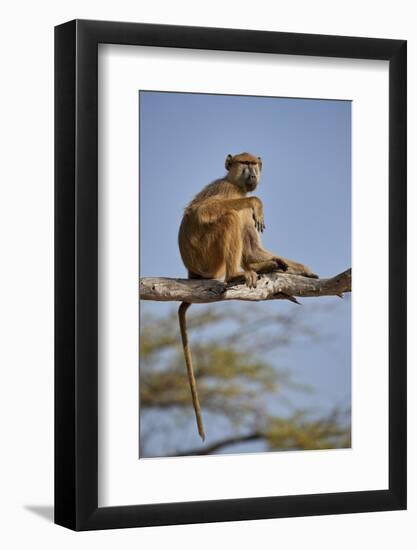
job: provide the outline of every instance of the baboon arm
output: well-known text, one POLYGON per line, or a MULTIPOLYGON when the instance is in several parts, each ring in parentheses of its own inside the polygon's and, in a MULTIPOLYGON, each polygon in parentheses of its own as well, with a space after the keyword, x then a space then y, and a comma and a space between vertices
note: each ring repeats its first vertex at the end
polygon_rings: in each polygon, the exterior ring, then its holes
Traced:
POLYGON ((212 223, 217 221, 222 216, 231 210, 238 211, 245 209, 252 209, 254 205, 254 197, 241 197, 243 198, 226 199, 207 201, 198 208, 198 215, 201 223, 212 223))

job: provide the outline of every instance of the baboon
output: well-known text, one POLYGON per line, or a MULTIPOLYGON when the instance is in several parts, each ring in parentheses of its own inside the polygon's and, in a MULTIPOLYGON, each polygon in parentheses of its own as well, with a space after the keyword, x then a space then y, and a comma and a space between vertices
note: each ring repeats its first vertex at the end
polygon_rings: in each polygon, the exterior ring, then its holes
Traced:
MULTIPOLYGON (((185 209, 179 231, 179 248, 183 262, 188 271, 188 278, 224 278, 226 283, 245 282, 250 289, 257 286, 257 274, 275 271, 283 271, 309 277, 318 278, 306 265, 284 258, 264 249, 259 235, 265 228, 263 205, 259 198, 247 195, 255 190, 259 182, 262 169, 262 159, 246 152, 235 155, 228 154, 225 162, 226 176, 209 184, 198 193, 185 209)), ((179 318, 185 358, 199 433, 203 441, 205 437, 187 335, 185 314, 190 304, 183 301, 179 309, 179 318)))

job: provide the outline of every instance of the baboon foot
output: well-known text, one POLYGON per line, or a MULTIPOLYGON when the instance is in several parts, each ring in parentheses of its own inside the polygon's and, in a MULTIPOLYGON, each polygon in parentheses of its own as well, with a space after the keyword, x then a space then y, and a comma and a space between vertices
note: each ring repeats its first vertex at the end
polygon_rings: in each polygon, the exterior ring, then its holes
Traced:
POLYGON ((257 274, 254 270, 248 270, 244 272, 244 273, 246 285, 250 288, 256 288, 257 284, 257 274))
POLYGON ((318 279, 319 277, 318 275, 314 273, 306 266, 302 265, 302 269, 301 269, 299 274, 305 277, 313 278, 318 279))
POLYGON ((250 288, 256 288, 257 284, 257 273, 252 270, 246 270, 246 271, 229 276, 226 279, 226 283, 230 283, 235 284, 244 283, 250 288))
POLYGON ((296 264, 289 264, 288 273, 291 273, 310 278, 315 278, 315 279, 319 278, 319 276, 311 271, 308 267, 302 264, 298 264, 294 263, 296 264))

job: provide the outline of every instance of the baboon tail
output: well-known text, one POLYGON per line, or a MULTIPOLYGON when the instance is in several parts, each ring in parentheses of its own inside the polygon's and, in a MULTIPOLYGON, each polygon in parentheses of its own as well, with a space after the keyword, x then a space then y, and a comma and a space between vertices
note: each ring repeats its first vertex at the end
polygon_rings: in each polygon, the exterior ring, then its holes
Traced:
POLYGON ((191 353, 188 340, 186 321, 186 312, 191 304, 186 302, 182 302, 178 311, 180 329, 183 347, 189 382, 195 414, 198 430, 198 432, 203 441, 205 440, 205 435, 202 418, 196 382, 193 369, 191 353))

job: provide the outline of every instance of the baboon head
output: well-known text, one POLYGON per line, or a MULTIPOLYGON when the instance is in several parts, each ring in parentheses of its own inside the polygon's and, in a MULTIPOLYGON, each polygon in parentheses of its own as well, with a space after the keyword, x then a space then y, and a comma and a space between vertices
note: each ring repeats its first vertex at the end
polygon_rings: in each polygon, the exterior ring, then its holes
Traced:
POLYGON ((229 154, 226 158, 225 165, 227 172, 228 170, 227 179, 235 184, 245 192, 250 192, 255 190, 259 182, 262 168, 262 161, 261 157, 257 157, 246 152, 235 155, 229 154))

